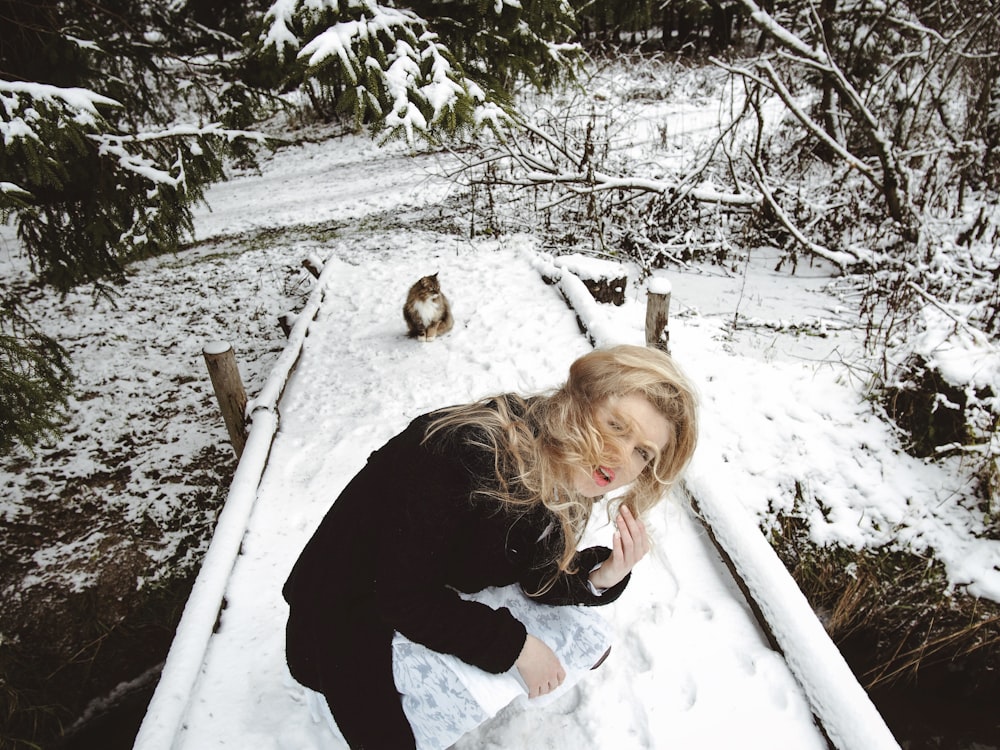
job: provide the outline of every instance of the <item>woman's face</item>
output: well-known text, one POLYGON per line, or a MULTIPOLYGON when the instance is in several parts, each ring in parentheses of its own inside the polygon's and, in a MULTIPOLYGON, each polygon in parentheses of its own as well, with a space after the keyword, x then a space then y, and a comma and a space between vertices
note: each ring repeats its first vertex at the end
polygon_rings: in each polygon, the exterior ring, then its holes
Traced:
POLYGON ((574 488, 585 497, 598 497, 632 483, 659 452, 665 450, 670 434, 670 426, 668 420, 640 394, 631 394, 612 398, 596 409, 595 415, 600 426, 618 437, 618 442, 624 447, 624 458, 613 461, 614 465, 603 465, 596 467, 579 467, 574 474, 574 488))

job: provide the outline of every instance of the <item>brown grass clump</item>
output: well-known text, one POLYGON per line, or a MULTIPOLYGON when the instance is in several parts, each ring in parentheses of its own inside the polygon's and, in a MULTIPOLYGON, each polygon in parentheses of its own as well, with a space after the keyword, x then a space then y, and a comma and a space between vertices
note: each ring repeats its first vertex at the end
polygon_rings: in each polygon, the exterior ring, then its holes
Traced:
POLYGON ((1000 605, 950 588, 942 564, 932 558, 889 547, 855 550, 838 547, 818 547, 808 539, 808 528, 802 519, 783 515, 771 532, 771 542, 835 642, 839 645, 861 681, 870 689, 905 679, 914 680, 931 667, 946 665, 949 671, 962 671, 974 680, 996 681, 1000 671, 1000 605))

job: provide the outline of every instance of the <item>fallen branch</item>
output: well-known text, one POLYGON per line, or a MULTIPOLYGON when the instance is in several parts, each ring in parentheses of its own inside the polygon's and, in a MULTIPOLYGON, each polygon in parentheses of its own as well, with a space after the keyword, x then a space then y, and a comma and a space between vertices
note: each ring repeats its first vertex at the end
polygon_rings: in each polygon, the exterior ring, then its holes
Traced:
MULTIPOLYGON (((691 185, 693 175, 686 175, 682 181, 669 181, 638 177, 619 177, 590 168, 588 155, 578 153, 539 127, 530 123, 523 122, 518 124, 524 132, 538 139, 560 159, 574 166, 570 169, 564 169, 553 159, 540 155, 524 145, 516 133, 512 133, 496 155, 485 156, 463 164, 459 171, 468 171, 496 161, 510 160, 520 168, 521 174, 502 178, 494 176, 474 181, 473 184, 502 184, 515 187, 558 187, 566 191, 538 208, 542 210, 549 209, 568 200, 614 191, 672 196, 677 201, 687 198, 703 203, 743 208, 760 205, 762 196, 752 193, 730 192, 691 185)), ((695 174, 701 173, 705 169, 703 164, 695 174)))
POLYGON ((824 47, 811 46, 779 23, 752 0, 741 0, 756 24, 785 50, 784 54, 793 62, 810 67, 827 77, 859 127, 863 129, 881 165, 882 179, 876 183, 884 198, 889 216, 901 226, 905 238, 911 242, 917 242, 919 225, 909 194, 909 173, 897 156, 897 146, 869 107, 865 96, 860 93, 824 47))
POLYGON ((832 251, 808 239, 787 215, 774 197, 766 181, 762 170, 759 165, 751 160, 749 165, 751 174, 757 187, 761 192, 764 200, 774 213, 777 219, 800 245, 810 253, 833 263, 844 274, 848 265, 862 260, 852 253, 832 251))
POLYGON ((971 324, 964 318, 960 317, 950 310, 941 302, 935 297, 912 281, 907 281, 906 286, 916 293, 927 302, 939 310, 955 322, 959 326, 963 328, 970 334, 977 345, 986 347, 993 351, 994 347, 990 340, 988 335, 971 324))

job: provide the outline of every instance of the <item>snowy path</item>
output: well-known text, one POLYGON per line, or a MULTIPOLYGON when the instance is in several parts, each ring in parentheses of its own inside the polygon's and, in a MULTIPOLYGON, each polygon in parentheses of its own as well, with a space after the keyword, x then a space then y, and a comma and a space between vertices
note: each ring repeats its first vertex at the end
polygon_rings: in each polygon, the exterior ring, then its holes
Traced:
MULTIPOLYGON (((588 349, 572 314, 516 246, 470 249, 468 244, 410 231, 374 248, 336 246, 324 279, 327 289, 279 408, 280 423, 239 557, 230 578, 218 632, 212 637, 174 748, 342 748, 347 746, 313 718, 287 674, 283 656, 283 626, 287 611, 279 589, 296 556, 338 492, 376 448, 421 411, 506 390, 535 391, 560 383, 571 360, 588 349), (459 322, 452 334, 425 345, 406 339, 400 311, 407 287, 419 276, 438 270, 459 322)), ((515 704, 456 746, 461 749, 488 747, 590 748, 763 747, 823 748, 826 744, 813 722, 806 699, 782 658, 770 649, 701 526, 678 501, 662 503, 650 519, 657 546, 621 600, 604 609, 618 635, 611 659, 580 686, 548 708, 535 710, 515 704)), ((641 327, 622 327, 622 340, 636 343, 641 327)), ((604 543, 611 532, 598 524, 590 533, 604 543)))

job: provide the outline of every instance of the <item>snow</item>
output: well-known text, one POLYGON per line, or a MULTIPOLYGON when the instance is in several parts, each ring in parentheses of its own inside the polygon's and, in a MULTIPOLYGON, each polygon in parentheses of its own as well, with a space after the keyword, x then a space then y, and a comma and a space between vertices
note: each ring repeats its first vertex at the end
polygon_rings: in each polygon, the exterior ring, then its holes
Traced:
POLYGON ((974 389, 990 391, 994 394, 1000 394, 1000 349, 984 340, 984 334, 956 324, 955 320, 933 308, 929 308, 923 314, 924 330, 916 347, 917 351, 932 353, 932 363, 948 382, 957 385, 967 384, 974 389))
MULTIPOLYGON (((210 430, 183 412, 204 410, 208 380, 178 397, 171 384, 191 377, 207 341, 235 341, 249 389, 252 433, 136 747, 343 748, 343 744, 316 721, 286 673, 282 655, 285 608, 278 591, 292 563, 328 506, 370 453, 420 412, 503 390, 536 391, 558 384, 570 362, 592 344, 578 331, 578 313, 596 345, 643 342, 645 291, 672 291, 670 347, 702 393, 702 437, 685 486, 713 525, 771 618, 785 657, 771 649, 683 493, 664 501, 648 519, 657 544, 621 600, 605 609, 618 639, 609 661, 565 698, 543 710, 512 707, 458 745, 459 750, 483 747, 826 747, 812 721, 812 711, 843 731, 834 738, 853 748, 892 746, 854 743, 851 731, 885 732, 764 545, 753 526, 767 527, 778 511, 806 518, 814 541, 860 548, 890 543, 940 558, 952 587, 1000 601, 1000 542, 982 538, 982 514, 961 458, 932 461, 907 457, 892 429, 874 415, 845 362, 857 340, 850 303, 834 295, 828 268, 802 266, 795 276, 773 271, 774 258, 754 250, 743 269, 676 269, 640 284, 631 273, 626 304, 619 308, 596 304, 578 277, 558 269, 529 236, 477 242, 439 229, 460 207, 434 174, 437 156, 376 148, 362 137, 285 148, 254 172, 213 187, 194 225, 200 249, 148 264, 129 286, 129 297, 148 310, 109 336, 100 334, 114 308, 80 290, 47 302, 46 325, 58 326, 77 354, 90 347, 79 377, 92 395, 72 402, 77 421, 65 444, 74 457, 64 471, 72 477, 95 470, 117 434, 162 433, 162 441, 136 464, 121 498, 110 498, 126 523, 165 519, 180 490, 154 478, 186 455, 226 440, 221 418, 210 430), (407 339, 400 308, 410 283, 436 270, 456 312, 456 328, 428 345, 407 339), (305 257, 324 269, 307 301, 273 289, 305 257), (294 327, 286 344, 273 321, 295 301, 294 327), (226 305, 236 309, 239 327, 213 311, 226 305), (119 374, 136 369, 141 384, 119 374), (735 318, 752 327, 731 330, 735 318)), ((997 361, 971 345, 937 349, 955 373, 996 383, 997 361)), ((80 548, 96 550, 101 532, 38 553, 38 580, 80 548)), ((26 512, 16 499, 36 468, 2 475, 14 491, 0 502, 0 513, 11 520, 26 512)), ((16 244, 9 227, 2 227, 3 256, 16 244)), ((590 534, 605 542, 609 530, 598 517, 590 534)), ((157 559, 172 560, 169 539, 157 559)), ((942 320, 928 331, 942 331, 955 322, 942 320)))
POLYGON ((877 712, 871 707, 863 690, 817 618, 808 616, 809 604, 765 539, 757 530, 757 521, 740 503, 733 503, 717 480, 716 463, 708 452, 702 451, 703 466, 693 466, 687 486, 713 533, 730 556, 781 649, 791 670, 801 685, 834 746, 840 748, 896 748, 895 741, 877 712))
POLYGON ((627 270, 619 263, 581 254, 559 255, 553 259, 556 266, 568 270, 581 279, 588 281, 600 281, 604 280, 611 281, 623 277, 627 274, 627 270))
MULTIPOLYGON (((301 48, 297 55, 309 68, 316 69, 331 58, 339 58, 343 72, 355 86, 360 73, 378 76, 390 102, 385 118, 388 130, 402 129, 408 143, 414 144, 418 133, 426 131, 429 123, 413 99, 416 95, 426 101, 431 109, 430 120, 434 121, 455 104, 469 84, 444 58, 434 35, 424 30, 424 23, 410 11, 384 6, 376 2, 366 2, 359 6, 364 11, 358 20, 340 20, 318 34, 301 48), (368 56, 362 64, 355 51, 359 45, 377 47, 386 45, 386 39, 396 39, 393 48, 382 50, 388 64, 384 67, 375 56, 368 56), (427 60, 431 60, 430 82, 415 89, 415 83, 422 78, 421 71, 427 60)), ((283 57, 285 46, 298 47, 299 42, 287 28, 298 4, 280 0, 273 4, 265 16, 267 30, 261 35, 265 47, 273 45, 279 57, 283 57)))
POLYGON ((101 105, 106 106, 121 106, 116 100, 96 93, 88 89, 76 87, 60 87, 32 82, 0 80, 0 93, 27 94, 31 99, 61 102, 71 109, 89 113, 96 116, 98 112, 97 107, 101 105))
POLYGON ((225 341, 213 341, 206 344, 203 349, 204 354, 209 355, 219 355, 228 351, 232 348, 230 343, 225 341))
MULTIPOLYGON (((767 615, 784 655, 772 650, 683 492, 663 502, 649 519, 656 545, 623 598, 605 610, 617 636, 611 659, 564 698, 542 710, 513 705, 457 745, 458 750, 481 747, 732 746, 825 747, 812 715, 819 715, 838 748, 895 747, 894 741, 757 530, 779 511, 807 516, 815 541, 856 547, 893 543, 941 558, 953 586, 1000 600, 1000 543, 981 538, 969 480, 955 463, 918 460, 904 454, 892 429, 873 415, 847 370, 830 364, 843 339, 811 337, 804 343, 776 328, 735 337, 724 325, 737 309, 749 320, 770 316, 792 323, 817 316, 843 320, 843 301, 824 293, 831 279, 820 267, 792 277, 773 271, 773 258, 750 259, 746 274, 672 271, 671 349, 702 393, 702 435, 685 487, 714 528, 767 615)), ((558 268, 529 235, 480 242, 403 223, 374 234, 351 235, 323 247, 323 271, 265 387, 247 408, 254 414, 249 458, 244 457, 202 575, 207 582, 193 594, 136 747, 345 747, 312 713, 302 691, 289 680, 283 658, 284 605, 279 589, 297 555, 333 499, 374 450, 423 411, 505 390, 536 392, 560 383, 570 362, 591 346, 576 324, 579 314, 596 345, 643 342, 645 292, 663 282, 630 283, 625 306, 596 304, 577 277, 558 268), (427 345, 406 338, 401 306, 410 283, 436 270, 458 320, 453 332, 427 345), (224 597, 218 632, 212 633, 224 597)), ((443 195, 431 179, 411 191, 381 185, 414 185, 403 176, 365 185, 374 160, 421 174, 425 168, 390 153, 350 152, 356 141, 290 149, 258 177, 247 175, 217 188, 209 200, 220 209, 199 216, 199 233, 261 220, 294 227, 307 213, 320 220, 336 204, 355 220, 414 210, 412 201, 443 195), (350 186, 321 200, 315 184, 336 167, 350 186), (273 213, 228 214, 241 206, 266 206, 273 213)), ((595 519, 588 543, 607 540, 604 516, 595 519)), ((312 242, 285 251, 316 259, 312 242)))
POLYGON ((671 294, 673 287, 669 278, 661 273, 657 273, 648 280, 647 289, 650 294, 666 296, 671 294))
MULTIPOLYGON (((228 586, 218 632, 211 636, 218 602, 193 600, 188 609, 208 647, 181 721, 171 717, 187 693, 172 664, 191 664, 184 652, 172 652, 158 692, 135 747, 164 747, 169 726, 180 727, 173 747, 295 747, 342 748, 344 742, 311 717, 303 692, 289 681, 283 659, 283 622, 287 613, 279 589, 296 556, 332 500, 371 452, 418 414, 435 407, 509 390, 534 392, 558 385, 571 361, 588 349, 571 311, 541 279, 532 261, 536 251, 529 237, 485 244, 425 237, 403 229, 392 236, 379 263, 362 262, 364 249, 336 243, 312 298, 324 300, 304 337, 298 362, 278 406, 280 423, 228 586), (443 290, 450 296, 457 322, 453 332, 427 345, 406 338, 401 309, 408 285, 429 269, 439 269, 443 290)), ((570 694, 543 710, 514 706, 458 743, 457 747, 599 747, 603 746, 668 747, 694 741, 715 747, 767 736, 781 747, 824 748, 806 697, 779 655, 769 648, 701 528, 679 497, 665 502, 651 520, 657 548, 622 600, 607 609, 618 638, 609 661, 570 694)), ((603 516, 594 520, 592 539, 606 541, 611 532, 603 516)), ((206 564, 204 576, 220 580, 229 567, 206 564)), ((177 632, 186 651, 189 614, 177 632)), ((225 526, 226 547, 240 545, 225 526)))

